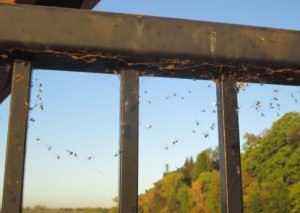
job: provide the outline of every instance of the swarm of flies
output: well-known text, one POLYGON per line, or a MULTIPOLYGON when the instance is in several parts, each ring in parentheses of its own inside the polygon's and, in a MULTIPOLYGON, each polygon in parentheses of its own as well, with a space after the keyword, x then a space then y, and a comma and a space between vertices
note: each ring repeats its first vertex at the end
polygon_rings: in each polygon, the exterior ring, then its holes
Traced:
POLYGON ((32 115, 34 110, 35 110, 38 106, 40 110, 44 110, 43 98, 42 97, 44 89, 43 84, 41 83, 37 83, 38 79, 35 79, 35 81, 31 86, 31 88, 35 88, 36 85, 38 85, 37 92, 35 94, 35 98, 34 103, 33 105, 29 107, 30 114, 30 118, 29 120, 31 123, 35 123, 36 121, 34 117, 32 115))

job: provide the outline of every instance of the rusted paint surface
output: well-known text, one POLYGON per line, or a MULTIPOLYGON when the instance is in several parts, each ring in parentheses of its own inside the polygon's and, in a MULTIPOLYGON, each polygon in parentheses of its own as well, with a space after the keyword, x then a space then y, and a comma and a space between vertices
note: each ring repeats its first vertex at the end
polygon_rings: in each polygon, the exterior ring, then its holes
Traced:
POLYGON ((216 85, 217 91, 217 99, 218 121, 219 148, 220 158, 220 181, 221 203, 221 213, 243 213, 242 182, 241 171, 240 148, 239 134, 237 94, 235 84, 235 79, 230 76, 222 76, 216 85))
POLYGON ((300 32, 296 31, 283 30, 204 22, 152 17, 147 16, 118 14, 55 8, 38 8, 31 6, 17 5, 13 6, 7 5, 0 5, 0 25, 5 27, 0 36, 0 54, 9 57, 0 57, 0 64, 6 64, 17 58, 31 60, 35 68, 63 70, 75 70, 91 72, 106 72, 110 73, 121 68, 140 70, 140 75, 203 79, 218 79, 222 74, 234 76, 237 81, 242 81, 300 85, 300 67, 300 32), (72 17, 72 19, 65 19, 65 17, 72 17), (8 20, 2 17, 10 17, 8 20))
POLYGON ((23 177, 24 179, 24 166, 26 145, 27 125, 29 102, 31 71, 30 63, 22 61, 16 61, 14 64, 14 68, 13 72, 10 111, 9 124, 6 155, 5 170, 4 185, 3 190, 2 213, 20 213, 22 209, 23 177))
POLYGON ((139 75, 137 71, 131 70, 121 70, 121 105, 120 115, 121 119, 120 124, 120 128, 121 132, 120 137, 120 168, 119 201, 119 213, 137 213, 138 207, 138 147, 139 105, 139 75))

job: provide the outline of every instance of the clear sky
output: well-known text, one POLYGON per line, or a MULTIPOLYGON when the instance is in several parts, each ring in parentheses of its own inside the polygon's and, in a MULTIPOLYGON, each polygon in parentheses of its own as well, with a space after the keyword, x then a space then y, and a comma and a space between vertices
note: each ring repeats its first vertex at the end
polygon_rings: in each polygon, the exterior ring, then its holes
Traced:
MULTIPOLYGON (((39 204, 55 207, 68 207, 99 206, 108 207, 114 204, 112 200, 118 193, 118 177, 119 159, 113 155, 118 152, 119 136, 119 78, 113 75, 75 73, 58 71, 34 70, 32 79, 33 87, 31 97, 31 105, 43 103, 44 111, 37 108, 30 113, 30 118, 34 118, 35 122, 29 122, 27 145, 25 182, 24 191, 24 206, 32 206, 39 204), (39 83, 43 84, 43 92, 40 91, 41 101, 35 96, 39 89, 39 83), (77 153, 78 157, 68 156, 67 149, 77 153), (88 160, 89 155, 94 158, 88 160), (50 152, 47 146, 51 146, 50 152)), ((216 100, 215 86, 213 82, 160 78, 140 78, 140 97, 139 193, 143 193, 145 189, 152 187, 154 182, 161 178, 166 164, 169 164, 171 171, 182 165, 187 156, 196 157, 198 153, 207 148, 214 148, 218 144, 216 113, 213 113, 216 100), (179 142, 175 146, 171 145, 176 138, 179 142), (204 139, 204 133, 209 133, 208 139, 204 139), (210 127, 214 122, 215 127, 212 131, 210 127), (201 122, 199 126, 195 125, 197 121, 201 122), (166 145, 169 149, 165 150, 166 145)), ((240 24, 300 30, 300 1, 272 1, 268 0, 238 1, 206 1, 192 0, 188 1, 164 0, 102 0, 95 10, 102 11, 128 13, 240 24)), ((299 111, 300 89, 296 87, 292 87, 268 85, 256 85, 252 84, 238 94, 238 101, 241 108, 239 114, 241 143, 245 132, 259 133, 270 126, 277 118, 277 112, 280 116, 289 111, 299 111), (255 109, 256 101, 261 101, 261 106, 258 113, 255 109), (269 103, 273 101, 274 109, 270 109, 269 103), (297 105, 291 94, 299 101, 297 105), (280 112, 276 105, 278 101, 280 105, 280 112), (276 103, 274 97, 279 98, 276 103)), ((2 191, 9 108, 9 98, 0 107, 0 198, 2 198, 2 191)))

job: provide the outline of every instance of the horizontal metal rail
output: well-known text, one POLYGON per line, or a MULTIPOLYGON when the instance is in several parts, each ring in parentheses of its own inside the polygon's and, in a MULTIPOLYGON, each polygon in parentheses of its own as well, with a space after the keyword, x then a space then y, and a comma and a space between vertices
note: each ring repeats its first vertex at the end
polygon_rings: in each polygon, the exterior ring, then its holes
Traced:
POLYGON ((9 64, 16 58, 33 61, 33 68, 98 72, 112 72, 116 69, 122 68, 139 70, 140 76, 145 75, 205 79, 217 79, 223 74, 233 74, 236 80, 299 85, 300 65, 300 31, 294 31, 205 22, 134 15, 117 14, 71 9, 43 7, 27 5, 12 5, 0 4, 0 64, 9 64))

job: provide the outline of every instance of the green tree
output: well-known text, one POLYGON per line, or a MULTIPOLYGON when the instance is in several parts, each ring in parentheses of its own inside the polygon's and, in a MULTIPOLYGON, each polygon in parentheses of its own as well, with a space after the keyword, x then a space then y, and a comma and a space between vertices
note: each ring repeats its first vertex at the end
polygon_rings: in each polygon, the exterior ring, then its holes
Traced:
POLYGON ((204 150, 206 151, 202 151, 197 157, 197 159, 194 165, 192 173, 192 180, 196 180, 201 173, 203 172, 212 171, 212 162, 209 154, 209 150, 204 150))

